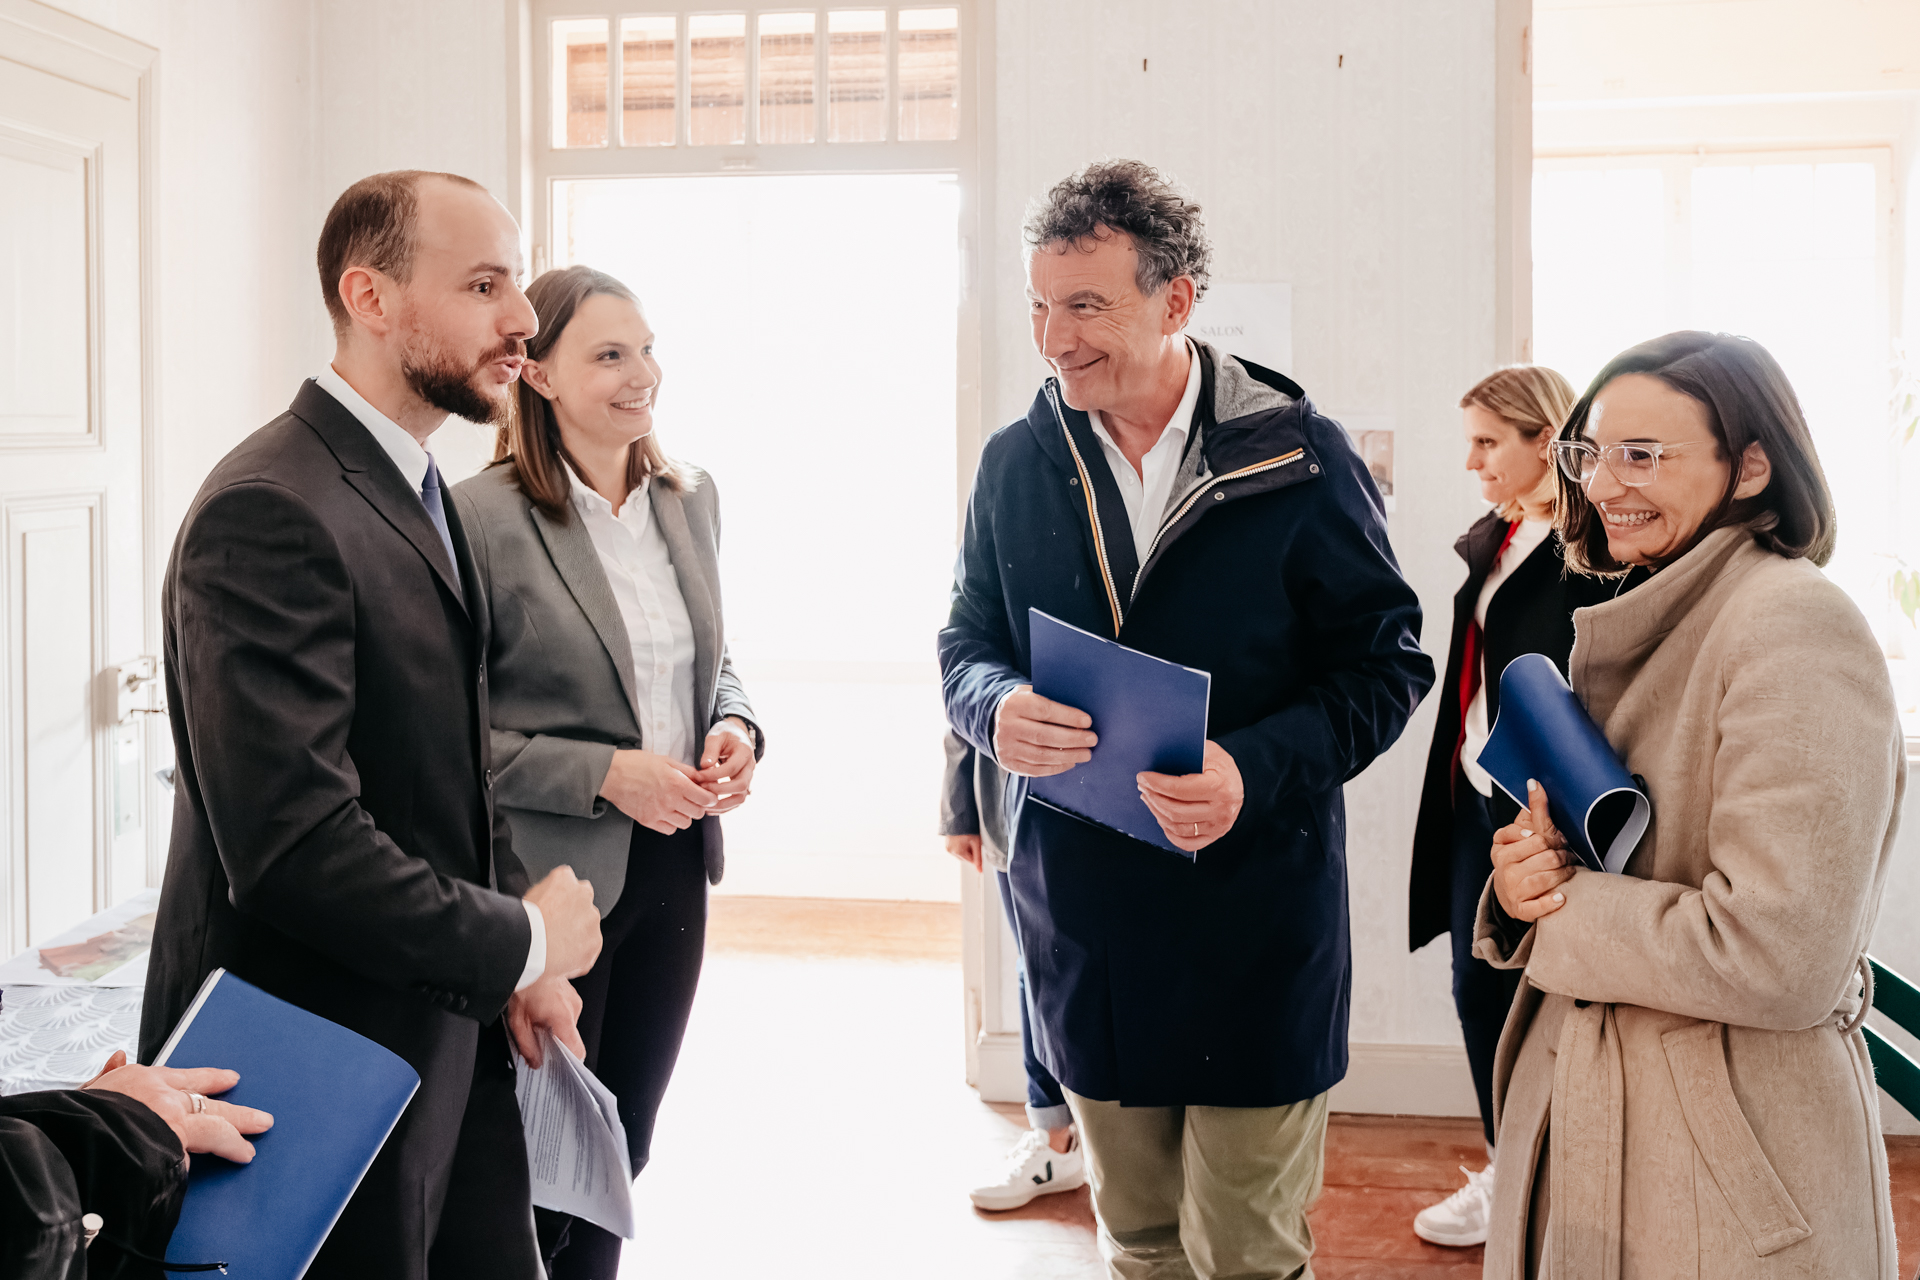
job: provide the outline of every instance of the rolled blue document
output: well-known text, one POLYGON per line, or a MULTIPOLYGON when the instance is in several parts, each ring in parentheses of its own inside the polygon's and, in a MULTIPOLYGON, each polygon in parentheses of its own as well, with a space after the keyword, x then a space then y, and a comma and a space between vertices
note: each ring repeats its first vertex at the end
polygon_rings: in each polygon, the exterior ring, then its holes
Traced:
POLYGON ((1546 790, 1551 819, 1586 867, 1619 874, 1643 835, 1650 821, 1650 803, 1551 660, 1542 654, 1523 654, 1510 662, 1500 676, 1500 709, 1496 723, 1476 762, 1524 809, 1528 807, 1527 782, 1535 779, 1546 790))

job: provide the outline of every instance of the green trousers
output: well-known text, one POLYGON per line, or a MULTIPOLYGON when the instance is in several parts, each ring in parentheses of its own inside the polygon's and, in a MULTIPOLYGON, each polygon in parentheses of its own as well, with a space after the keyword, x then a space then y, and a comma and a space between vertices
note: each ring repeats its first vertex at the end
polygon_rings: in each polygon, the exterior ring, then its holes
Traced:
POLYGON ((1114 1280, 1311 1280, 1312 1239, 1306 1212, 1322 1188, 1327 1095, 1274 1108, 1134 1107, 1088 1099, 1066 1091, 1086 1157, 1102 1252, 1114 1280))

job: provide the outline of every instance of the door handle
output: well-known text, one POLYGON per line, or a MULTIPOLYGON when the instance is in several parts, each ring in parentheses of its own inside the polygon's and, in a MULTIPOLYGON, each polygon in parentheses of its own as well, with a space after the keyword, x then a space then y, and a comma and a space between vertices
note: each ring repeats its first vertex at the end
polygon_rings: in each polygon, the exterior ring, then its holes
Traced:
POLYGON ((167 713, 163 674, 160 662, 155 656, 143 655, 106 668, 102 671, 102 683, 113 690, 112 712, 114 724, 125 724, 137 715, 167 713))

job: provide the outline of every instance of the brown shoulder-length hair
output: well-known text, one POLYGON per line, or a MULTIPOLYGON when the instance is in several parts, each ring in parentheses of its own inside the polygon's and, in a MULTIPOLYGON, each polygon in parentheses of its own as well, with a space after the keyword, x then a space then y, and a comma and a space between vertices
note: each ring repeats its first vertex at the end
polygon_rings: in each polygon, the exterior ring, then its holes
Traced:
MULTIPOLYGON (((522 492, 548 515, 563 522, 570 518, 570 484, 563 462, 585 478, 581 468, 565 448, 552 404, 522 378, 516 384, 512 414, 498 431, 493 465, 509 465, 522 492)), ((639 304, 634 294, 616 278, 581 264, 546 272, 533 281, 525 293, 540 323, 535 337, 526 343, 526 359, 538 361, 546 358, 584 300, 601 293, 639 304)), ((630 492, 651 476, 675 493, 688 488, 686 469, 665 455, 654 431, 629 445, 626 482, 630 492)))
MULTIPOLYGON (((1459 408, 1479 407, 1502 419, 1526 441, 1537 441, 1544 431, 1557 431, 1575 404, 1575 393, 1566 378, 1554 369, 1540 365, 1516 365, 1500 369, 1480 380, 1460 399, 1459 408)), ((1557 502, 1552 463, 1530 497, 1551 505, 1557 502)), ((1501 517, 1510 522, 1522 517, 1522 503, 1513 499, 1498 509, 1501 517)))
MULTIPOLYGON (((1679 331, 1632 346, 1609 361, 1574 407, 1558 438, 1569 441, 1584 439, 1594 399, 1613 380, 1628 373, 1651 376, 1703 405, 1720 455, 1729 462, 1729 475, 1722 499, 1685 549, 1664 563, 1672 563, 1719 527, 1744 526, 1761 546, 1780 555, 1826 566, 1835 546, 1835 515, 1830 490, 1795 392, 1781 367, 1766 349, 1751 339, 1723 333, 1679 331), (1762 446, 1772 473, 1767 488, 1750 499, 1734 500, 1742 458, 1753 443, 1762 446)), ((1570 570, 1604 576, 1627 570, 1608 554, 1605 524, 1580 486, 1556 467, 1560 529, 1570 570)))

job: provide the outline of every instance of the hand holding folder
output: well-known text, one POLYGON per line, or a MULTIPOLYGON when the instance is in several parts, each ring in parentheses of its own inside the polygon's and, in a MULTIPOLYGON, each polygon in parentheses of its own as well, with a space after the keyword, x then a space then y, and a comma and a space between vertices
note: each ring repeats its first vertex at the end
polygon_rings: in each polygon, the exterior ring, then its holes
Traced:
POLYGON ((1033 779, 1030 796, 1061 811, 1188 858, 1195 856, 1172 842, 1141 795, 1139 774, 1192 775, 1204 770, 1210 675, 1133 650, 1032 609, 1030 613, 1030 649, 1035 693, 1090 714, 1098 741, 1086 762, 1064 772, 1033 779))
POLYGON ((1550 659, 1540 654, 1524 654, 1510 662, 1500 676, 1500 713, 1477 762, 1518 805, 1529 806, 1528 780, 1538 780, 1546 795, 1553 823, 1583 864, 1595 870, 1620 873, 1650 822, 1650 803, 1550 659))

